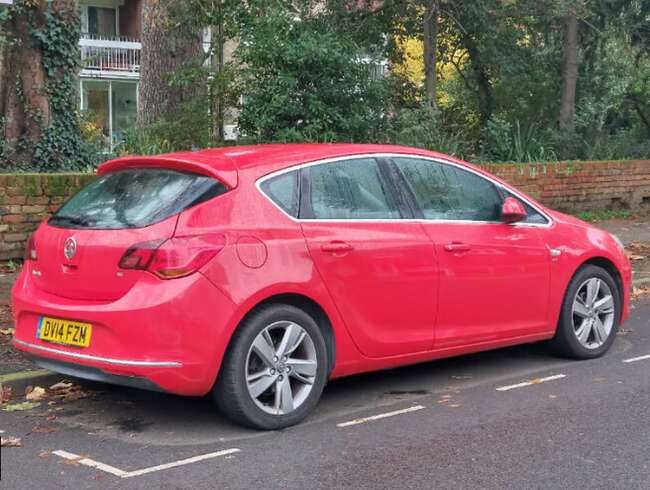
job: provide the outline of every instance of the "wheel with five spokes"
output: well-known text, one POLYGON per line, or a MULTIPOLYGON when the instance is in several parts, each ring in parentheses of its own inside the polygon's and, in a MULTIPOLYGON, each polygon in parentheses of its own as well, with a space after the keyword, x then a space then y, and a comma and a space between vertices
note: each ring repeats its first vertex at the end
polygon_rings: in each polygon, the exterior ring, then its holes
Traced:
POLYGON ((320 329, 311 316, 302 310, 291 305, 276 304, 266 306, 252 313, 238 329, 224 358, 218 379, 213 390, 213 396, 222 413, 235 422, 259 429, 280 429, 300 422, 316 405, 326 382, 328 361, 326 345, 320 329))
POLYGON ((619 325, 621 309, 621 302, 618 286, 608 271, 595 265, 588 265, 581 268, 575 275, 568 286, 563 303, 558 326, 555 336, 551 341, 551 345, 559 354, 580 359, 588 359, 601 356, 607 351, 613 342, 619 325))

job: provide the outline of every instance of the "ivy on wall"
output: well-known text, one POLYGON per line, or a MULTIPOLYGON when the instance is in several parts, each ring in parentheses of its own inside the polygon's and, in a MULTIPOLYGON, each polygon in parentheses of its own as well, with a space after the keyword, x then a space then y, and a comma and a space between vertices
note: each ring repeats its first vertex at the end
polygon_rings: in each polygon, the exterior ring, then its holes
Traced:
MULTIPOLYGON (((86 168, 93 163, 94 152, 90 145, 84 141, 80 127, 80 116, 77 105, 78 95, 77 77, 80 67, 80 56, 78 44, 81 30, 80 19, 74 1, 59 1, 17 0, 7 10, 4 24, 17 30, 16 39, 11 39, 11 29, 7 40, 11 44, 10 49, 20 49, 21 45, 28 43, 30 49, 40 52, 40 67, 31 67, 31 70, 42 70, 42 76, 36 76, 32 80, 42 80, 41 86, 27 85, 23 83, 20 66, 11 66, 23 62, 34 63, 33 59, 23 60, 8 56, 6 70, 16 70, 15 83, 8 86, 7 90, 15 90, 17 100, 24 115, 25 127, 19 140, 14 142, 6 141, 3 147, 5 166, 11 167, 11 162, 30 162, 17 167, 23 169, 42 171, 77 170, 86 168), (47 115, 41 108, 36 110, 30 105, 26 92, 29 88, 46 97, 47 103, 47 115), (38 128, 28 128, 29 123, 38 128)), ((13 123, 9 118, 4 118, 4 125, 13 123)), ((5 102, 4 111, 8 109, 5 102)))

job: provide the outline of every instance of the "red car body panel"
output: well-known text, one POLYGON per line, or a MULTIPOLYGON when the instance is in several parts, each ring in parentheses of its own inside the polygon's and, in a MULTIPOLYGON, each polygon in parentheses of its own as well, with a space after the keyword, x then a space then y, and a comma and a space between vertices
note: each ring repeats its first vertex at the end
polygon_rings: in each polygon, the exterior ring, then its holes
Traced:
POLYGON ((288 299, 305 302, 322 311, 331 330, 334 357, 331 378, 549 338, 553 337, 566 288, 576 270, 588 260, 606 261, 618 271, 623 298, 622 321, 628 317, 631 279, 630 263, 609 233, 570 217, 548 210, 520 192, 514 191, 553 219, 549 226, 433 222, 417 219, 370 222, 302 220, 291 219, 256 188, 258 178, 303 163, 363 154, 411 154, 450 162, 470 169, 513 191, 511 187, 480 169, 446 155, 411 148, 377 145, 266 145, 180 153, 153 157, 124 157, 100 166, 99 175, 126 168, 161 167, 197 172, 217 178, 231 190, 149 227, 123 230, 67 230, 42 223, 34 237, 38 254, 37 261, 27 261, 13 289, 16 347, 38 357, 96 369, 114 375, 146 379, 165 391, 187 395, 203 395, 212 388, 231 337, 244 317, 263 302, 288 299), (225 235, 226 246, 196 274, 165 281, 146 271, 118 269, 119 258, 129 246, 147 240, 210 234, 225 235), (36 338, 38 319, 43 315, 91 323, 94 331, 90 347, 83 349, 53 344, 36 338), (80 248, 73 264, 63 258, 62 241, 73 234, 80 248))

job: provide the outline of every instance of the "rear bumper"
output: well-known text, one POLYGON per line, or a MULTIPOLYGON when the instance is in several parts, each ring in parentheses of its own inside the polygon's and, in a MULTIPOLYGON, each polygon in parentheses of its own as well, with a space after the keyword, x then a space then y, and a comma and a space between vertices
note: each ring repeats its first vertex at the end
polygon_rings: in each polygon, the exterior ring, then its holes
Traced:
MULTIPOLYGON (((115 375, 94 367, 64 362, 44 357, 27 354, 27 357, 34 361, 40 367, 69 376, 83 379, 148 390, 164 392, 164 389, 145 377, 135 376, 115 375)), ((29 347, 19 341, 15 342, 24 347, 29 347)))
POLYGON ((235 310, 234 304, 200 273, 174 280, 162 281, 147 274, 120 299, 110 302, 93 302, 59 297, 40 290, 29 279, 29 266, 26 266, 14 287, 12 295, 16 329, 14 345, 48 369, 77 377, 160 390, 183 395, 203 395, 212 388, 231 332, 229 325, 235 310), (42 315, 92 323, 91 342, 89 348, 78 348, 42 341, 36 337, 38 320, 42 315))

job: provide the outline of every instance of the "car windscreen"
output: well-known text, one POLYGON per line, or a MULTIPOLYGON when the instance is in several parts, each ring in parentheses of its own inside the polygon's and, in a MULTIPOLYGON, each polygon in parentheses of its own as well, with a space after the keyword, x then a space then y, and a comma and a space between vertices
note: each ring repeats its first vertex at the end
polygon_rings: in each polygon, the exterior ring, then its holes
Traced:
POLYGON ((82 189, 67 202, 47 222, 53 226, 69 228, 108 229, 139 228, 147 226, 163 220, 195 205, 217 196, 227 191, 226 186, 214 178, 203 175, 161 168, 149 168, 145 169, 127 169, 103 175, 82 189))

